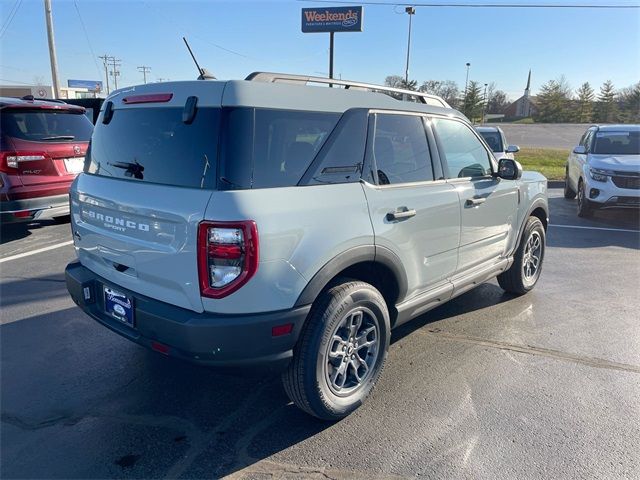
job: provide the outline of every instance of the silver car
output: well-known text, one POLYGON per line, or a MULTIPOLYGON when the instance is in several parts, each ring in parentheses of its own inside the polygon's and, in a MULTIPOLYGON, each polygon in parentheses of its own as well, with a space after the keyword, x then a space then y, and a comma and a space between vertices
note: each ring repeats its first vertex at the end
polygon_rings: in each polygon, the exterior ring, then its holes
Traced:
POLYGON ((286 392, 297 406, 314 416, 332 421, 344 417, 364 402, 380 376, 387 356, 392 329, 495 277, 504 290, 523 295, 536 286, 543 264, 548 213, 546 178, 509 159, 497 160, 464 116, 437 97, 373 85, 283 74, 256 73, 241 81, 191 81, 147 84, 115 91, 105 101, 93 134, 84 169, 71 188, 72 231, 78 260, 66 266, 66 284, 71 297, 90 317, 118 334, 162 354, 211 366, 281 371, 286 392), (418 102, 403 101, 381 92, 417 97, 418 102))
POLYGON ((506 140, 504 132, 501 128, 494 126, 479 126, 475 128, 483 138, 492 151, 496 159, 504 158, 515 159, 514 154, 520 151, 519 145, 509 145, 506 140))
POLYGON ((640 208, 640 125, 597 125, 589 128, 581 138, 579 145, 575 147, 567 159, 564 194, 565 198, 572 199, 577 196, 577 214, 582 217, 590 217, 596 209, 621 208, 640 208))

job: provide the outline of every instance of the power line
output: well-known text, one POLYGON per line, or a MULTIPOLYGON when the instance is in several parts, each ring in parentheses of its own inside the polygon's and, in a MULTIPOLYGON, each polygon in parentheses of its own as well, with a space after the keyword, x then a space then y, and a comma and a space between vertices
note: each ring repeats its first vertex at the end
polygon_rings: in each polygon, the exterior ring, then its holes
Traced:
POLYGON ((0 29, 0 38, 2 38, 7 31, 18 11, 21 5, 22 1, 23 0, 16 0, 4 24, 3 25, 0 29))
POLYGON ((96 59, 98 58, 95 54, 91 45, 87 31, 83 20, 76 0, 74 0, 74 5, 84 33, 90 52, 98 73, 98 75, 102 75, 96 59))
MULTIPOLYGON (((579 8, 584 9, 640 9, 640 5, 620 4, 535 4, 531 3, 527 4, 501 3, 405 3, 360 1, 356 2, 362 5, 395 6, 430 7, 461 8, 550 8, 573 9, 579 8)), ((352 4, 352 1, 332 0, 297 0, 301 1, 328 4, 352 4)))

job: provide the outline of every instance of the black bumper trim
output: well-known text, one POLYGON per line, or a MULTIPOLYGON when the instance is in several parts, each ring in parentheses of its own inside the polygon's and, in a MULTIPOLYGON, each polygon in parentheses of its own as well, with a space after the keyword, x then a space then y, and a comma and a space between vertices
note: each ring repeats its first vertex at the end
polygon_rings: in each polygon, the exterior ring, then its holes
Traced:
POLYGON ((288 310, 258 314, 232 315, 206 312, 198 313, 141 295, 105 280, 77 262, 68 264, 65 270, 67 288, 74 302, 88 315, 111 330, 143 346, 151 348, 152 342, 158 342, 169 347, 168 355, 200 364, 218 367, 260 369, 282 371, 288 364, 293 355, 293 349, 311 306, 309 305, 288 310), (132 297, 134 302, 136 329, 132 328, 106 314, 104 310, 103 286, 112 287, 132 297), (289 323, 293 323, 293 330, 290 334, 277 337, 272 337, 272 327, 289 323), (88 289, 89 298, 85 299, 85 289, 88 289))

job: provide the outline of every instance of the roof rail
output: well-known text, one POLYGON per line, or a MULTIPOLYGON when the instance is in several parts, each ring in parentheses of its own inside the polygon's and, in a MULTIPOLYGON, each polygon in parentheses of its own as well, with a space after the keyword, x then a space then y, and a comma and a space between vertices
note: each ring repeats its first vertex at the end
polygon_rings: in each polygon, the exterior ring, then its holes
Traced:
POLYGON ((302 83, 307 84, 312 83, 336 85, 342 86, 345 89, 355 89, 401 95, 403 101, 409 97, 414 98, 420 103, 447 108, 451 108, 444 99, 438 96, 416 91, 352 81, 322 77, 279 73, 263 72, 253 72, 244 79, 250 81, 257 81, 273 83, 279 82, 288 83, 302 83))

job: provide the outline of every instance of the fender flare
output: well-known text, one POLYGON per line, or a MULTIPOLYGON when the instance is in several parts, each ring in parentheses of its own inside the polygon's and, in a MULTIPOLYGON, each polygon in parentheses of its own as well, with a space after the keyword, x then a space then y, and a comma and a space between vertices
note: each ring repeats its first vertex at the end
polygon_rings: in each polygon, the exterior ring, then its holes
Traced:
POLYGON ((406 294, 408 285, 406 272, 399 257, 388 248, 372 245, 362 245, 347 250, 337 255, 327 262, 312 278, 300 294, 294 306, 297 307, 312 304, 318 296, 331 280, 342 271, 359 263, 368 262, 378 263, 389 269, 393 274, 398 287, 398 297, 397 302, 400 302, 406 294))
POLYGON ((521 224, 519 227, 518 235, 516 243, 511 255, 513 255, 518 248, 520 244, 528 219, 532 216, 532 212, 538 208, 542 208, 544 210, 546 218, 546 223, 545 232, 548 228, 549 220, 549 214, 548 203, 544 197, 537 197, 527 211, 526 215, 524 216, 521 224))

